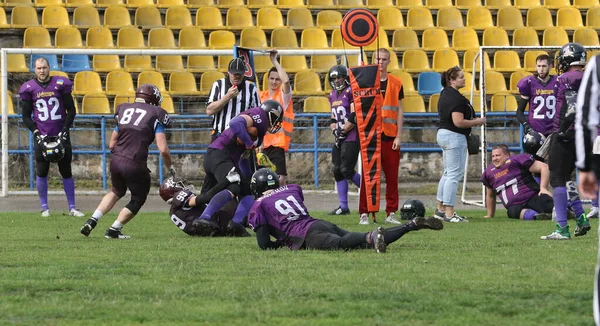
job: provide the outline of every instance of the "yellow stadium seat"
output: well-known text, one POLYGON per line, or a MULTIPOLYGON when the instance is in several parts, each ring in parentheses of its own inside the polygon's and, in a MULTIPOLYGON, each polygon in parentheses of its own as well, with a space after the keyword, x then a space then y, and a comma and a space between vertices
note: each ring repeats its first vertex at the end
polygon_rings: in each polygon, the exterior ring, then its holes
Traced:
POLYGON ((152 0, 126 0, 126 6, 129 8, 136 8, 144 6, 154 6, 154 1, 152 0))
POLYGON ((141 26, 145 28, 164 26, 162 21, 160 12, 158 8, 154 6, 145 6, 141 7, 138 7, 135 12, 134 21, 134 25, 141 26))
POLYGON ((230 31, 212 31, 209 35, 208 47, 212 49, 228 49, 232 48, 232 46, 236 44, 236 39, 234 34, 230 31))
POLYGON ((379 30, 377 40, 376 40, 370 44, 365 47, 365 51, 374 51, 378 48, 390 48, 390 47, 386 31, 383 28, 379 27, 379 30))
POLYGON ((126 94, 122 93, 123 94, 117 94, 114 99, 113 103, 113 112, 116 112, 117 107, 122 104, 127 103, 132 103, 135 99, 135 94, 130 93, 126 94))
POLYGON ((173 96, 196 96, 201 95, 197 87, 197 83, 193 74, 189 72, 172 72, 169 77, 169 93, 173 96))
POLYGON ((481 0, 456 0, 456 7, 459 9, 463 10, 481 6, 481 0))
POLYGON ((254 69, 256 73, 264 73, 266 72, 273 66, 269 57, 267 56, 255 56, 254 59, 254 69))
POLYGON ((409 9, 407 15, 407 24, 406 26, 416 30, 421 30, 430 28, 434 28, 433 20, 431 12, 427 8, 423 7, 414 7, 409 9))
POLYGON ((415 31, 409 28, 404 28, 395 30, 393 35, 392 42, 392 47, 394 51, 403 51, 409 49, 419 49, 420 47, 418 37, 415 31))
POLYGON ((5 0, 3 4, 1 5, 8 7, 18 6, 21 5, 32 6, 33 4, 32 0, 5 0))
POLYGON ((328 98, 324 96, 312 96, 308 97, 304 100, 303 107, 303 112, 308 113, 331 113, 331 106, 328 98))
POLYGON ((303 30, 301 34, 301 48, 306 49, 324 49, 329 47, 328 42, 327 36, 324 30, 318 27, 314 27, 312 28, 308 28, 303 30))
POLYGON ((172 29, 179 29, 193 25, 191 14, 187 7, 183 6, 172 6, 167 9, 165 19, 165 27, 172 29))
POLYGON ((295 73, 304 70, 308 70, 308 67, 306 63, 306 59, 305 56, 283 56, 280 58, 281 66, 288 72, 295 73))
POLYGON ((244 28, 254 26, 252 14, 248 8, 244 7, 233 7, 228 9, 226 17, 226 24, 228 28, 233 29, 238 29, 240 30, 244 28))
POLYGON ((69 15, 66 8, 62 6, 50 5, 44 8, 42 14, 42 26, 48 28, 58 28, 64 26, 70 26, 69 19, 69 15))
POLYGON ((440 9, 446 7, 453 7, 452 0, 425 0, 425 6, 430 9, 440 9))
POLYGON ((49 31, 43 27, 30 27, 25 30, 24 34, 23 43, 23 47, 28 48, 47 48, 52 47, 49 31))
POLYGON ((386 30, 395 30, 404 27, 404 24, 401 11, 395 7, 385 7, 378 10, 377 19, 379 26, 386 30))
POLYGON ((171 29, 167 28, 154 28, 149 31, 148 36, 148 47, 152 48, 165 49, 171 49, 176 48, 174 35, 171 29))
POLYGON ((599 6, 600 4, 598 0, 573 0, 573 6, 579 9, 587 9, 591 8, 595 6, 599 6))
POLYGON ((570 42, 567 32, 561 27, 550 27, 545 29, 543 33, 543 46, 562 46, 565 44, 570 42))
POLYGON ((538 34, 535 29, 531 27, 523 27, 515 30, 513 34, 513 38, 512 43, 513 46, 540 46, 538 34))
POLYGON ((111 31, 105 27, 95 27, 93 28, 89 28, 86 34, 86 46, 89 48, 114 48, 114 44, 111 31))
POLYGON ((332 9, 336 7, 333 0, 306 0, 307 7, 312 10, 332 9))
POLYGON ((301 7, 305 7, 305 5, 304 0, 277 0, 276 2, 276 6, 281 9, 287 9, 301 7))
POLYGON ((553 22, 550 10, 544 7, 535 7, 527 10, 526 26, 531 27, 537 30, 545 30, 546 28, 553 27, 553 22))
POLYGON ((468 10, 466 20, 466 26, 472 28, 476 30, 483 30, 490 27, 494 26, 491 13, 486 7, 475 7, 468 10))
MULTIPOLYGON (((475 57, 475 55, 480 51, 476 50, 468 50, 464 52, 463 59, 463 63, 462 67, 465 72, 473 72, 473 64, 475 57)), ((492 69, 491 66, 489 57, 488 52, 483 52, 484 54, 484 60, 485 70, 492 69)), ((475 72, 479 72, 480 70, 480 66, 481 60, 479 57, 476 64, 475 72)))
POLYGON ((55 47, 60 48, 83 48, 83 42, 81 37, 81 33, 79 29, 75 27, 67 26, 69 27, 61 27, 56 30, 55 37, 55 47))
POLYGON ((253 9, 259 9, 265 7, 270 7, 274 6, 274 4, 273 0, 248 0, 247 3, 248 8, 253 9))
POLYGON ((93 0, 65 0, 65 6, 69 8, 73 7, 88 6, 93 6, 95 5, 93 0))
POLYGON ((510 6, 508 7, 503 7, 497 10, 497 27, 507 30, 514 30, 519 28, 524 27, 522 14, 519 9, 514 7, 510 6))
POLYGON ((423 5, 423 1, 421 0, 396 0, 396 7, 398 7, 400 9, 410 9, 416 7, 422 7, 423 5))
POLYGON ((131 26, 133 27, 123 27, 118 31, 117 38, 117 48, 145 48, 146 46, 144 41, 144 37, 141 29, 131 26))
POLYGON ((161 106, 167 113, 172 114, 176 114, 175 109, 174 103, 172 97, 169 95, 171 94, 162 94, 163 98, 163 100, 161 104, 161 106))
POLYGON ((81 6, 74 9, 73 14, 73 25, 79 28, 83 28, 98 27, 102 26, 99 14, 96 8, 92 6, 81 6))
POLYGON ((105 8, 117 6, 125 6, 125 3, 122 1, 124 0, 96 0, 96 7, 103 8, 105 8))
POLYGON ((138 87, 144 84, 152 84, 156 86, 161 92, 162 93, 167 92, 165 84, 163 75, 161 73, 154 71, 142 71, 138 76, 137 83, 137 87, 138 87))
POLYGON ((15 73, 21 72, 26 73, 30 71, 28 66, 27 65, 25 60, 25 56, 22 54, 7 54, 7 66, 8 72, 15 73))
POLYGON ((312 55, 310 61, 310 70, 315 71, 320 73, 324 73, 328 72, 331 67, 338 64, 337 59, 335 55, 312 55))
POLYGON ((529 9, 541 6, 540 0, 514 0, 514 6, 519 9, 529 9))
POLYGON ((180 6, 185 6, 185 4, 184 0, 156 0, 156 6, 159 8, 168 8, 180 6))
POLYGON ((216 3, 219 8, 227 8, 239 6, 244 6, 244 0, 216 0, 216 3))
POLYGON ((200 27, 200 28, 209 30, 214 29, 225 29, 225 28, 220 10, 217 7, 211 6, 209 7, 201 7, 197 10, 196 15, 196 26, 200 27))
POLYGON ((475 87, 474 89, 476 93, 477 91, 477 84, 475 85, 473 85, 473 76, 472 74, 468 72, 464 72, 465 80, 465 87, 461 89, 460 88, 460 93, 463 94, 469 94, 473 91, 473 86, 475 87))
POLYGON ((428 110, 429 113, 437 113, 438 111, 438 105, 440 94, 438 93, 439 94, 434 94, 429 97, 428 110))
POLYGON ((583 27, 583 22, 581 14, 578 8, 571 7, 566 7, 558 9, 556 17, 556 26, 559 26, 567 30, 571 30, 583 27))
POLYGON ((34 6, 37 7, 45 7, 50 5, 63 6, 65 5, 63 1, 61 0, 35 0, 34 2, 34 6))
MULTIPOLYGON (((243 47, 257 49, 264 49, 268 48, 266 36, 264 30, 258 27, 249 27, 242 30, 240 37, 240 46, 243 47)), ((258 57, 253 58, 256 60, 258 57)))
POLYGON ((208 72, 204 72, 201 76, 200 83, 200 93, 204 95, 208 95, 211 89, 214 82, 220 79, 225 77, 223 73, 215 71, 206 71, 208 72))
MULTIPOLYGON (((465 97, 470 101, 472 106, 473 106, 475 112, 481 112, 481 97, 480 93, 475 93, 474 95, 473 93, 473 98, 471 101, 471 94, 464 94, 465 97)), ((485 106, 487 110, 487 102, 484 99, 485 106)))
POLYGON ((197 27, 190 26, 188 27, 183 27, 179 33, 179 48, 186 49, 193 49, 204 48, 206 47, 206 43, 203 31, 197 27))
POLYGON ((366 6, 365 5, 362 0, 337 0, 337 8, 343 10, 348 9, 359 8, 363 8, 366 6))
POLYGON ((120 70, 115 70, 117 71, 112 71, 107 74, 105 86, 107 95, 129 94, 135 92, 133 81, 131 76, 128 72, 120 70))
POLYGON ((257 26, 263 29, 273 29, 277 28, 284 27, 283 17, 281 11, 277 8, 266 7, 258 10, 256 18, 257 22, 257 26))
POLYGON ((318 12, 316 18, 316 26, 325 30, 331 30, 336 28, 340 28, 341 23, 342 19, 342 15, 340 11, 334 10, 323 10, 318 12))
POLYGON ((108 98, 103 94, 88 94, 83 97, 82 106, 82 113, 87 114, 112 114, 111 109, 108 98))
POLYGON ((518 52, 507 50, 501 51, 496 51, 494 55, 494 70, 501 72, 511 72, 522 68, 518 52))
POLYGON ((452 36, 452 48, 455 50, 460 51, 479 48, 479 40, 477 34, 473 28, 467 27, 455 29, 452 36))
POLYGON ((452 49, 444 49, 442 50, 437 50, 434 52, 432 69, 437 72, 441 72, 445 71, 451 67, 460 65, 457 53, 452 49))
POLYGON ((596 6, 598 7, 589 8, 587 11, 586 16, 586 26, 589 27, 596 29, 600 29, 600 6, 596 6))
POLYGON ((279 49, 284 48, 298 48, 297 38, 295 33, 292 29, 288 28, 278 28, 274 29, 271 35, 271 47, 279 49))
POLYGON ((413 49, 411 50, 406 50, 402 57, 402 69, 407 72, 417 72, 430 71, 431 68, 427 54, 425 51, 418 49, 413 49))
POLYGON ((405 97, 406 96, 416 95, 417 93, 416 88, 415 90, 414 82, 410 73, 404 71, 398 70, 394 70, 396 71, 390 72, 390 75, 397 77, 401 80, 404 93, 405 97))
POLYGON ((36 9, 30 6, 17 6, 12 9, 11 16, 11 26, 14 28, 24 28, 36 26, 40 26, 38 19, 38 17, 36 9))
POLYGON ((491 103, 491 112, 512 112, 516 111, 518 105, 515 95, 503 95, 497 94, 492 96, 491 103))
POLYGON ((214 6, 215 4, 214 0, 187 0, 187 4, 188 8, 192 8, 195 9, 208 6, 214 6))
POLYGON ((424 101, 423 97, 417 94, 418 95, 406 96, 404 97, 402 101, 403 112, 408 113, 422 113, 426 112, 425 104, 424 101))
POLYGON ((598 36, 597 32, 593 29, 588 27, 584 27, 575 30, 573 34, 573 41, 580 44, 584 46, 596 46, 600 45, 598 36))
MULTIPOLYGON (((543 54, 547 55, 549 54, 545 51, 537 50, 529 50, 531 51, 526 51, 524 55, 524 69, 528 71, 536 71, 536 59, 538 56, 543 54)), ((551 57, 551 63, 553 62, 551 57)))
POLYGON ((73 85, 73 95, 83 95, 89 93, 104 93, 100 77, 97 72, 89 71, 82 71, 75 74, 73 85))
POLYGON ((217 70, 221 71, 222 72, 227 72, 229 62, 235 57, 228 55, 224 55, 226 56, 218 56, 217 61, 217 70))
POLYGON ((155 61, 156 70, 164 73, 177 72, 181 72, 185 70, 183 66, 182 56, 172 55, 157 55, 155 61))
POLYGON ((129 72, 139 72, 147 70, 151 70, 153 69, 151 56, 147 55, 140 55, 142 56, 134 55, 126 55, 124 59, 124 69, 129 72))
POLYGON ((448 30, 452 30, 457 28, 464 27, 463 16, 460 11, 456 8, 452 7, 445 7, 438 10, 436 21, 437 28, 448 30))
POLYGON ((395 6, 394 5, 392 0, 366 0, 366 5, 368 9, 371 9, 380 10, 383 8, 391 6, 395 6))
POLYGON ((532 75, 533 74, 527 71, 528 70, 520 69, 511 73, 509 82, 510 86, 509 91, 514 94, 519 94, 519 91, 517 87, 519 81, 528 76, 532 75))
POLYGON ((124 7, 116 6, 111 6, 105 9, 104 16, 104 26, 105 26, 111 29, 119 29, 125 27, 131 26, 131 18, 128 9, 124 7))
POLYGON ((508 35, 505 29, 498 27, 492 27, 484 30, 483 37, 483 41, 482 46, 510 46, 508 35))
POLYGON ((431 28, 433 29, 428 29, 423 32, 422 37, 422 49, 426 51, 433 51, 439 49, 449 48, 449 44, 446 32, 444 30, 436 28, 431 28))
POLYGON ((319 95, 323 93, 319 76, 317 73, 307 70, 297 72, 295 75, 294 80, 294 85, 293 94, 298 96, 315 95, 319 95))
POLYGON ((312 14, 309 9, 305 8, 293 8, 288 11, 287 18, 287 26, 294 29, 302 29, 310 27, 314 27, 313 19, 312 14))
POLYGON ((94 71, 99 72, 109 72, 114 70, 118 70, 122 69, 121 63, 118 55, 94 55, 92 61, 92 67, 94 71))
MULTIPOLYGON (((587 58, 590 58, 597 55, 600 55, 600 51, 596 50, 588 50, 590 51, 586 51, 586 54, 587 58)), ((554 67, 553 70, 555 70, 554 67)), ((552 73, 552 70, 551 71, 552 73)))
POLYGON ((495 71, 490 70, 486 71, 485 70, 486 92, 487 94, 491 95, 499 93, 507 93, 508 91, 506 85, 505 79, 502 73, 495 71))
POLYGON ((565 7, 571 6, 571 4, 570 0, 544 0, 543 2, 543 6, 549 9, 557 9, 565 7))
POLYGON ((186 70, 189 72, 199 72, 212 71, 216 69, 215 67, 214 60, 212 56, 187 56, 186 70))

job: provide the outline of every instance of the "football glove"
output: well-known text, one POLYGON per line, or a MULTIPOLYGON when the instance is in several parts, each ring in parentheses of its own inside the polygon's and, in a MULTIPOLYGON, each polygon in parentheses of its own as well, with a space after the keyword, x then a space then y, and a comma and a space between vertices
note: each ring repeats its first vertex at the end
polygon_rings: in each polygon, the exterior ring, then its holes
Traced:
POLYGON ((235 168, 236 167, 232 168, 226 176, 226 179, 231 183, 240 183, 241 178, 239 174, 235 169, 235 168))
POLYGON ((274 163, 268 158, 268 156, 263 153, 259 153, 257 154, 256 154, 258 165, 269 169, 273 171, 276 171, 276 167, 274 163))
POLYGON ((172 167, 170 168, 169 169, 169 175, 174 179, 176 179, 176 173, 174 168, 172 167))
POLYGON ((43 145, 44 140, 46 137, 46 135, 44 135, 40 134, 39 130, 35 129, 37 130, 34 130, 33 134, 35 138, 35 142, 40 146, 43 145))
POLYGON ((69 129, 65 128, 58 134, 58 136, 61 142, 62 141, 66 141, 68 137, 68 130, 69 129))

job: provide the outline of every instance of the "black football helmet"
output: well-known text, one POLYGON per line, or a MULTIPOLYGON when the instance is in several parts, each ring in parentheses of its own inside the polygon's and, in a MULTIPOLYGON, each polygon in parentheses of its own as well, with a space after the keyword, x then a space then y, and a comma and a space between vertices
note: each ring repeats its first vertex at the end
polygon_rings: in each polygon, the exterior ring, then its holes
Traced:
POLYGON ((572 66, 586 66, 587 56, 585 48, 580 44, 571 42, 564 45, 557 53, 555 57, 555 66, 559 75, 567 71, 572 66))
POLYGON ((43 142, 43 146, 42 153, 43 157, 49 162, 58 162, 64 157, 65 153, 64 146, 58 136, 52 137, 46 137, 43 142))
POLYGON ((269 120, 270 127, 268 131, 271 133, 276 133, 281 127, 283 116, 283 109, 281 105, 278 101, 274 100, 268 100, 263 102, 260 107, 266 112, 269 120))
POLYGON ((164 201, 167 202, 172 199, 174 195, 183 190, 189 189, 193 191, 193 185, 185 185, 185 181, 179 180, 181 181, 175 181, 173 177, 168 177, 170 178, 165 179, 161 185, 159 189, 159 194, 164 201))
POLYGON ((336 65, 331 68, 328 73, 329 81, 331 88, 340 91, 346 88, 350 85, 350 82, 348 70, 345 66, 341 65, 336 65), (343 77, 344 78, 344 82, 341 86, 336 86, 335 79, 339 77, 343 77))
POLYGON ((135 99, 136 97, 136 102, 142 101, 149 104, 156 106, 160 106, 163 100, 160 90, 155 85, 151 84, 141 84, 136 90, 135 99))
POLYGON ((541 147, 545 140, 545 136, 533 130, 531 130, 523 136, 522 145, 524 151, 532 155, 536 155, 537 152, 541 147))
POLYGON ((265 191, 278 188, 279 186, 279 176, 273 171, 269 169, 265 168, 261 168, 255 172, 252 176, 250 183, 250 187, 252 195, 256 198, 261 197, 265 191))
POLYGON ((400 211, 401 215, 401 219, 406 220, 411 220, 417 217, 424 217, 426 212, 424 204, 420 200, 408 199, 403 205, 400 211))

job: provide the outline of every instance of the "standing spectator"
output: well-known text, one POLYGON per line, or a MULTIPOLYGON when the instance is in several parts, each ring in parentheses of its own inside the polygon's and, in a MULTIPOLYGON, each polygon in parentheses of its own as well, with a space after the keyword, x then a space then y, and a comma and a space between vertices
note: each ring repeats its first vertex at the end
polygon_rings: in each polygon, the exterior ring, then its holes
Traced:
POLYGON ((282 128, 274 134, 265 134, 263 146, 261 146, 261 151, 276 165, 276 172, 279 176, 279 181, 280 185, 285 185, 287 176, 286 159, 285 153, 289 150, 293 128, 294 116, 292 98, 292 91, 288 75, 277 60, 277 51, 271 51, 270 56, 273 67, 268 71, 269 89, 261 92, 260 97, 261 103, 270 100, 275 100, 281 104, 284 111, 282 123, 282 128))
POLYGON ((459 66, 455 66, 442 73, 441 82, 444 88, 441 93, 438 104, 440 123, 437 135, 437 141, 443 151, 443 159, 444 171, 438 186, 437 195, 438 206, 435 212, 435 216, 447 222, 469 222, 464 217, 457 214, 454 210, 458 186, 464 174, 467 151, 467 138, 471 132, 471 128, 485 123, 485 118, 475 118, 475 112, 469 100, 462 95, 458 90, 464 87, 466 82, 463 70, 459 66))
POLYGON ((242 112, 246 111, 247 109, 260 106, 260 101, 257 89, 254 83, 244 79, 245 67, 245 62, 240 58, 235 58, 229 63, 228 70, 228 77, 220 79, 214 82, 210 93, 206 110, 207 114, 213 116, 213 128, 211 142, 215 140, 224 130, 228 128, 231 120, 242 112))
POLYGON ((75 207, 75 184, 72 175, 72 149, 69 132, 76 115, 76 111, 71 92, 73 84, 68 78, 60 76, 50 76, 50 70, 48 60, 42 57, 35 60, 34 69, 35 78, 24 83, 19 90, 19 96, 22 103, 23 116, 23 122, 35 137, 34 148, 36 167, 36 184, 41 205, 41 217, 50 217, 50 210, 48 204, 48 183, 47 179, 50 163, 43 154, 44 144, 51 137, 57 138, 64 148, 64 156, 57 161, 59 171, 62 177, 64 191, 66 195, 69 207, 69 215, 79 217, 86 216, 75 207))

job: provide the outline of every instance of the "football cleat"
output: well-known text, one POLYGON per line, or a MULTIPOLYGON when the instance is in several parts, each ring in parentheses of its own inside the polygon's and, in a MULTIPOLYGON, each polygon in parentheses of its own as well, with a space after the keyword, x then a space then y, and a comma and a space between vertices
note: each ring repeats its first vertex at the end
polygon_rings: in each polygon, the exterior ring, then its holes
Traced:
POLYGON ((41 213, 41 217, 50 217, 51 213, 50 215, 50 210, 48 209, 44 210, 41 213))
POLYGON ((192 222, 192 224, 197 230, 199 235, 202 236, 207 236, 211 237, 216 235, 219 231, 220 229, 219 224, 214 221, 209 219, 198 218, 192 222))
POLYGON ((346 209, 342 209, 341 206, 328 213, 328 215, 348 215, 350 214, 350 210, 348 208, 346 209))
POLYGON ((96 226, 97 224, 97 220, 93 218, 89 218, 81 228, 80 230, 81 234, 82 234, 87 237, 96 226))
POLYGON ((384 234, 383 235, 384 230, 382 227, 378 227, 376 230, 371 232, 371 237, 372 243, 374 248, 377 253, 385 253, 387 248, 387 244, 385 243, 384 234))
POLYGON ((392 212, 386 217, 385 222, 385 223, 392 224, 403 224, 397 218, 394 212, 392 212))
POLYGON ((575 236, 583 236, 587 234, 587 232, 591 230, 591 226, 590 223, 585 214, 583 214, 577 218, 577 225, 576 229, 574 233, 575 236))
POLYGON ((571 237, 569 229, 569 225, 567 225, 563 228, 558 224, 556 224, 556 229, 550 235, 544 236, 541 237, 542 240, 570 240, 571 237))
POLYGON ((69 212, 69 216, 80 217, 85 217, 85 214, 78 209, 76 208, 72 208, 69 212))
POLYGON ((364 213, 360 215, 359 225, 369 225, 369 221, 368 214, 364 213))
POLYGON ((105 232, 105 238, 110 239, 128 239, 131 237, 121 233, 121 230, 117 230, 111 227, 105 232))
POLYGON ((417 217, 412 220, 413 224, 414 223, 416 231, 417 230, 423 229, 442 230, 443 228, 443 224, 441 220, 437 218, 433 217, 427 217, 429 218, 421 217, 417 217))
POLYGON ((251 237, 250 233, 246 230, 247 229, 240 224, 230 221, 229 222, 227 226, 227 236, 238 237, 251 237))

